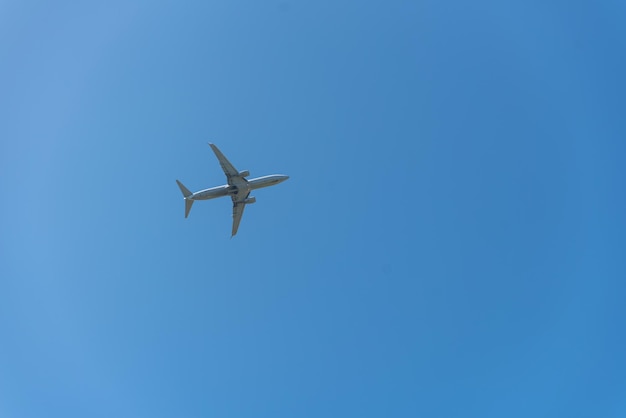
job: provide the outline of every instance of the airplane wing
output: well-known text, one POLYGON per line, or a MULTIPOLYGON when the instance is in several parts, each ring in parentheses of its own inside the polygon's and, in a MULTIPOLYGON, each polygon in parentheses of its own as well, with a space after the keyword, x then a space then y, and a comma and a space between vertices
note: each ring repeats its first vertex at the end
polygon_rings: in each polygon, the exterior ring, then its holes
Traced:
POLYGON ((231 238, 236 235, 244 210, 246 204, 243 202, 237 202, 233 201, 233 215, 232 233, 231 238))
POLYGON ((235 168, 215 145, 211 143, 209 144, 216 156, 228 180, 229 178, 239 175, 239 171, 235 168))

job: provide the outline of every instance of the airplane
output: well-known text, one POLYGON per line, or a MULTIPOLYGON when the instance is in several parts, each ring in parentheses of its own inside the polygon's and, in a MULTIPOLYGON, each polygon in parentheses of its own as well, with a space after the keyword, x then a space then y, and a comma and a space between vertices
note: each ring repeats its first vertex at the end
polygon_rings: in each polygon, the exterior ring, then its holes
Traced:
POLYGON ((225 196, 230 196, 233 204, 233 210, 232 214, 233 220, 231 238, 236 235, 241 221, 245 206, 256 202, 256 197, 250 197, 250 191, 275 185, 287 180, 289 176, 277 174, 260 177, 248 180, 245 178, 250 175, 249 171, 238 171, 214 144, 209 143, 210 146, 217 158, 226 176, 228 184, 198 191, 194 193, 190 192, 178 179, 176 181, 183 195, 185 203, 185 218, 187 218, 193 204, 197 200, 207 200, 225 196))

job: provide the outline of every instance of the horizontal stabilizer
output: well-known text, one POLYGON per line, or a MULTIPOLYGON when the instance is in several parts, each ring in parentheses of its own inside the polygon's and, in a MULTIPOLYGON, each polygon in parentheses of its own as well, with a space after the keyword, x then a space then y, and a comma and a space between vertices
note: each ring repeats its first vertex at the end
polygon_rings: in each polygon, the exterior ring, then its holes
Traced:
POLYGON ((177 183, 184 197, 186 198, 192 195, 192 194, 180 181, 176 180, 177 183))
POLYGON ((190 197, 194 194, 188 190, 180 181, 176 180, 177 183, 184 197, 185 201, 185 218, 187 218, 192 206, 194 202, 194 200, 190 197))
POLYGON ((187 218, 194 202, 194 200, 189 199, 185 198, 185 218, 187 218))

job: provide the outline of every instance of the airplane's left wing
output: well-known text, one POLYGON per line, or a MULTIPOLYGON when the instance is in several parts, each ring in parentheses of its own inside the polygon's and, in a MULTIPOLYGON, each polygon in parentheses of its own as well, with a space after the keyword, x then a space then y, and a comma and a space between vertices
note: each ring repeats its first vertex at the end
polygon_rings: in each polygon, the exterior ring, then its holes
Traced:
POLYGON ((243 202, 237 202, 233 201, 233 215, 232 233, 231 238, 236 235, 244 210, 246 204, 243 202))
POLYGON ((234 167, 217 147, 214 144, 210 143, 209 144, 216 156, 228 180, 232 177, 239 176, 239 171, 234 167))

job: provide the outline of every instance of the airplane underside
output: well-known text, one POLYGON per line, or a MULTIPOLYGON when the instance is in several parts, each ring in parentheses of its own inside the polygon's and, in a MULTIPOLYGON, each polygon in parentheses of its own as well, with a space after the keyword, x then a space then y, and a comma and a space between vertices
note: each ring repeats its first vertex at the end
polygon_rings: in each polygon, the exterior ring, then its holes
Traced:
POLYGON ((251 204, 256 202, 256 198, 248 196, 252 190, 270 186, 277 184, 289 178, 288 176, 282 175, 271 175, 248 180, 244 178, 250 175, 249 171, 238 171, 226 158, 214 144, 209 144, 214 152, 227 178, 229 184, 199 191, 195 193, 190 192, 180 181, 176 180, 185 200, 185 218, 189 217, 188 216, 194 201, 199 200, 207 200, 225 196, 230 196, 233 204, 233 215, 232 236, 236 235, 243 213, 246 204, 251 204))

